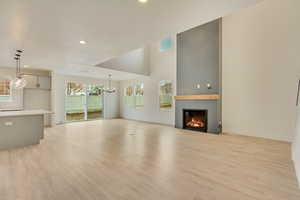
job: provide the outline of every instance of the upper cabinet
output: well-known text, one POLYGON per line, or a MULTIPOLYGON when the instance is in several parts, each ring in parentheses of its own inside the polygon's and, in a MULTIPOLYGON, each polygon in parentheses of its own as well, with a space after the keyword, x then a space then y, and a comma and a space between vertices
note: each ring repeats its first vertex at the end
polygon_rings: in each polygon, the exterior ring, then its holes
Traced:
POLYGON ((50 90, 51 88, 51 77, 49 76, 32 75, 24 75, 24 77, 27 82, 27 84, 25 88, 30 89, 41 89, 50 90))

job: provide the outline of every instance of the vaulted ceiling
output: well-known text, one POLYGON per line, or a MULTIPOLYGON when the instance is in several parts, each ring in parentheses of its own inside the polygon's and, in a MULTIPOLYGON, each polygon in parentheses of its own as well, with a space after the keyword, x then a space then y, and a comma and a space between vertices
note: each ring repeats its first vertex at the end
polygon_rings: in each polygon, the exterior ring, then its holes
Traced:
POLYGON ((74 70, 84 70, 111 58, 141 47, 150 42, 156 41, 166 36, 180 32, 207 22, 232 12, 238 9, 253 5, 262 0, 148 0, 148 3, 142 4, 135 0, 0 0, 0 66, 14 66, 13 56, 15 49, 24 49, 23 64, 31 66, 35 68, 42 68, 56 70, 61 70, 66 72, 74 70), (83 45, 78 42, 82 39, 88 43, 83 45))

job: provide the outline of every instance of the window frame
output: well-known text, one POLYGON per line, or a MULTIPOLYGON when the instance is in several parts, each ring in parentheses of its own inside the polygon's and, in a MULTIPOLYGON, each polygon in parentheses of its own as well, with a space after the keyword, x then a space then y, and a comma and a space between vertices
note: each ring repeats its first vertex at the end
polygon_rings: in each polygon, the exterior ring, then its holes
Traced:
MULTIPOLYGON (((5 111, 18 110, 22 110, 24 109, 24 105, 23 98, 24 100, 23 93, 23 89, 18 89, 10 88, 10 100, 4 101, 0 101, 0 111, 5 111)), ((0 75, 1 78, 11 80, 15 77, 13 74, 10 74, 6 75, 0 75)))
POLYGON ((0 74, 0 79, 7 80, 9 81, 9 95, 1 95, 0 93, 0 97, 9 97, 8 98, 7 100, 3 100, 0 98, 0 102, 2 103, 11 102, 13 98, 12 99, 13 94, 11 86, 10 87, 11 78, 6 76, 1 76, 0 74))

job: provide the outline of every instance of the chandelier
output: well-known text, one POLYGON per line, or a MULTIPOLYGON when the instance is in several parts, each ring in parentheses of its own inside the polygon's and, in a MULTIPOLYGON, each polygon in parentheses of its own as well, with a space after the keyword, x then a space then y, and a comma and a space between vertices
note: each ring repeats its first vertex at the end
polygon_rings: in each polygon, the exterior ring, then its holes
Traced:
POLYGON ((27 82, 23 77, 21 73, 21 69, 20 65, 21 55, 23 52, 22 50, 16 50, 16 53, 14 58, 16 61, 16 78, 13 79, 10 83, 12 88, 18 89, 22 89, 26 86, 27 82))
POLYGON ((112 85, 112 77, 111 79, 112 75, 110 74, 109 73, 108 84, 108 88, 104 88, 104 90, 103 91, 107 93, 115 93, 116 92, 116 88, 113 88, 112 85))

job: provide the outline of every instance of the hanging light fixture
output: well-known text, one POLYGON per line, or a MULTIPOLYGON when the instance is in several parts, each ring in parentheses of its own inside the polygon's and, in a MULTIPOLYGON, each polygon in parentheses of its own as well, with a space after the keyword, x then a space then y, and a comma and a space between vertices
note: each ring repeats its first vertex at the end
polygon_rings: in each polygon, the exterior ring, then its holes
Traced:
POLYGON ((12 88, 18 89, 22 89, 26 86, 27 82, 22 76, 21 71, 20 65, 21 55, 24 52, 21 50, 17 50, 14 58, 16 61, 16 78, 11 81, 10 83, 12 88))
POLYGON ((111 77, 113 76, 110 74, 109 73, 108 84, 108 88, 104 88, 104 92, 109 93, 115 93, 116 92, 116 88, 112 88, 112 83, 111 85, 112 79, 111 77))

